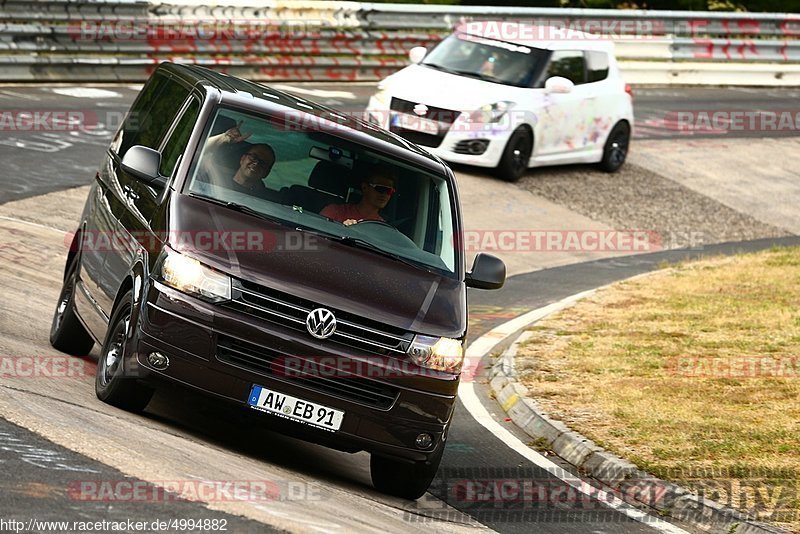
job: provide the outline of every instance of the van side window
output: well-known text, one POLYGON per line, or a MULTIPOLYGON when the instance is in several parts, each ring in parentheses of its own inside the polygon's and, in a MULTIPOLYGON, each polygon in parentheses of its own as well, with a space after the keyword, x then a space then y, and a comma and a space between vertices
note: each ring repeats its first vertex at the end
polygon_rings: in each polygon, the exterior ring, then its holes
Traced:
POLYGON ((169 77, 156 74, 143 89, 127 116, 111 147, 122 158, 131 146, 140 145, 156 149, 163 136, 172 123, 174 118, 189 94, 189 90, 176 81, 169 77))
POLYGON ((585 63, 584 56, 582 51, 562 50, 558 50, 552 52, 545 79, 555 76, 567 78, 576 85, 585 83, 585 63))
POLYGON ((587 81, 589 83, 603 80, 607 78, 609 69, 609 60, 606 52, 598 51, 586 51, 587 73, 587 81))
POLYGON ((178 121, 168 140, 161 151, 162 155, 161 164, 159 171, 162 176, 171 177, 179 157, 184 151, 196 122, 200 109, 200 103, 196 98, 192 97, 191 101, 178 121))

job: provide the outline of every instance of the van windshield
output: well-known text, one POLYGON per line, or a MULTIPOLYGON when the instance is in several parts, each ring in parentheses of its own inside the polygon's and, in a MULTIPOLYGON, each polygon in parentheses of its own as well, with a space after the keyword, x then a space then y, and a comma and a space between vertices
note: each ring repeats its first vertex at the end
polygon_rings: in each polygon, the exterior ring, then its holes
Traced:
POLYGON ((364 248, 412 265, 452 277, 456 275, 461 258, 456 247, 453 199, 446 178, 337 136, 322 127, 298 127, 298 122, 221 107, 216 115, 184 193, 220 203, 295 228, 304 229, 353 246, 364 248))
POLYGON ((439 70, 492 82, 519 87, 530 87, 547 60, 548 52, 542 49, 510 43, 464 33, 456 33, 443 40, 424 58, 421 64, 439 70))

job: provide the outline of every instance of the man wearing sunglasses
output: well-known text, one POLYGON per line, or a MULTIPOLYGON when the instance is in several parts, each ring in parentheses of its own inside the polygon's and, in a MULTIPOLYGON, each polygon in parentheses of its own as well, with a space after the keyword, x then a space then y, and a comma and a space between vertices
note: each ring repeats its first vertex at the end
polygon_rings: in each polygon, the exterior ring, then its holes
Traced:
MULTIPOLYGON (((269 200, 280 201, 280 195, 276 192, 270 190, 264 185, 264 180, 271 170, 276 158, 273 150, 269 145, 261 143, 249 145, 239 159, 238 167, 231 178, 218 185, 269 200)), ((244 122, 240 121, 237 125, 220 134, 209 138, 205 149, 210 153, 216 152, 223 147, 243 143, 253 133, 242 134, 240 128, 244 122)))
POLYGON ((387 167, 380 165, 373 168, 367 176, 362 180, 360 185, 362 194, 358 203, 344 204, 329 204, 321 210, 320 215, 324 216, 348 226, 366 220, 385 221, 379 213, 381 209, 385 208, 395 191, 394 185, 395 181, 392 171, 387 167))

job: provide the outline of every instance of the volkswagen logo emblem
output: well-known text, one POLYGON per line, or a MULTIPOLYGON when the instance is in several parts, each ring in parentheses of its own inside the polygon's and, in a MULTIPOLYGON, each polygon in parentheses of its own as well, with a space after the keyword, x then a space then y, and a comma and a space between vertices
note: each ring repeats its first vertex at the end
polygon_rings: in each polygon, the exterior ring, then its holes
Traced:
POLYGON ((336 319, 333 313, 329 310, 322 308, 317 308, 308 313, 306 320, 306 326, 309 333, 314 337, 320 339, 325 339, 331 336, 335 332, 337 325, 336 319))
POLYGON ((419 116, 423 116, 427 114, 428 110, 428 107, 424 104, 419 103, 421 104, 416 104, 413 109, 413 112, 419 116))

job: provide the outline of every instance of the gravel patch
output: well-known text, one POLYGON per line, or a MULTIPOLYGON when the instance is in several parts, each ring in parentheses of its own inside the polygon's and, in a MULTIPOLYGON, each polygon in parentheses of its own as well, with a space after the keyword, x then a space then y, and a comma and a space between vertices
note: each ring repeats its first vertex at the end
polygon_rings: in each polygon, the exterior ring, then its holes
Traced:
POLYGON ((589 166, 568 166, 534 169, 519 181, 519 186, 533 193, 588 217, 618 229, 650 231, 662 235, 667 248, 695 247, 709 244, 793 235, 788 231, 765 223, 731 208, 665 177, 627 162, 616 174, 608 174, 589 166))

